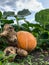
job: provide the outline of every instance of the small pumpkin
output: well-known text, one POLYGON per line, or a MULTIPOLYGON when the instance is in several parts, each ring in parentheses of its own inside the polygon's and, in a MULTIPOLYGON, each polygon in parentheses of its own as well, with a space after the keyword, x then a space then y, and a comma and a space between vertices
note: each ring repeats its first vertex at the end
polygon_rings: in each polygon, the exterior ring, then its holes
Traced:
POLYGON ((20 56, 22 56, 26 57, 28 54, 28 52, 26 50, 18 48, 17 50, 17 54, 20 56))
POLYGON ((18 48, 21 48, 28 51, 31 51, 36 47, 37 43, 36 38, 34 37, 35 36, 30 33, 26 31, 18 31, 17 33, 17 37, 18 45, 17 43, 18 48))
POLYGON ((10 57, 9 59, 7 57, 8 61, 12 62, 11 61, 14 61, 14 60, 17 54, 16 54, 16 50, 15 47, 10 46, 4 49, 5 56, 9 56, 12 55, 12 57, 10 57), (13 55, 12 54, 13 54, 13 55))

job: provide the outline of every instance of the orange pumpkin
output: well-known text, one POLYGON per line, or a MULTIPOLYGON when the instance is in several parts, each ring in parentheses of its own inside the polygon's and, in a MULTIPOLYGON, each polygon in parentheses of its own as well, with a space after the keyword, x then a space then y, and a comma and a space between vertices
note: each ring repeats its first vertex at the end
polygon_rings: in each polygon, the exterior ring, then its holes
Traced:
POLYGON ((30 33, 26 31, 21 31, 17 32, 17 37, 18 43, 18 47, 28 51, 31 51, 36 47, 37 43, 36 38, 30 33))

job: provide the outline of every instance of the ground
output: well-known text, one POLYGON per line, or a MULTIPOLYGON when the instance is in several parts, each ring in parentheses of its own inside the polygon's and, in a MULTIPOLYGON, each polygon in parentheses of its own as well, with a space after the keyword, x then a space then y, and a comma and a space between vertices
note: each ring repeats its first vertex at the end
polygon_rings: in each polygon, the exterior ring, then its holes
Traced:
POLYGON ((49 50, 45 50, 41 52, 42 51, 36 50, 34 51, 32 51, 28 56, 24 58, 25 57, 19 57, 17 56, 15 60, 15 61, 17 64, 18 65, 49 65, 49 50))

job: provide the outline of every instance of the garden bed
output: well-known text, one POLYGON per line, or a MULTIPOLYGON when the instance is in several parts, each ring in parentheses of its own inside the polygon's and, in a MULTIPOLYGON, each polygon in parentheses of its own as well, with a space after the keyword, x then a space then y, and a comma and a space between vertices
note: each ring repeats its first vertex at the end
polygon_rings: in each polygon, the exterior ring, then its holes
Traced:
POLYGON ((15 62, 19 65, 49 65, 49 50, 45 50, 41 52, 42 51, 36 50, 32 52, 31 51, 31 55, 30 53, 27 57, 23 58, 25 57, 19 57, 17 56, 15 60, 15 62))

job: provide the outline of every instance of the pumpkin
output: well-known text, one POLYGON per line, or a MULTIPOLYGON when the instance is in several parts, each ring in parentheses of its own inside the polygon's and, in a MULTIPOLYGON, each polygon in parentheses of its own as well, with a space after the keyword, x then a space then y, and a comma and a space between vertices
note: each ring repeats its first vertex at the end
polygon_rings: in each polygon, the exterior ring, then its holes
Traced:
POLYGON ((35 37, 33 37, 35 36, 30 33, 26 31, 18 31, 17 33, 17 37, 18 45, 17 43, 18 48, 21 48, 25 50, 30 51, 34 50, 35 46, 36 48, 37 42, 35 37))
POLYGON ((28 54, 28 52, 23 49, 18 48, 17 50, 17 54, 20 56, 22 56, 26 57, 28 54))
POLYGON ((15 58, 17 54, 16 55, 16 51, 15 47, 10 46, 4 49, 5 56, 9 56, 9 57, 8 61, 12 62, 10 61, 14 61, 15 58), (12 56, 12 54, 13 54, 13 55, 12 56), (10 57, 10 55, 11 55, 11 56, 10 57))

